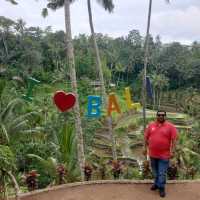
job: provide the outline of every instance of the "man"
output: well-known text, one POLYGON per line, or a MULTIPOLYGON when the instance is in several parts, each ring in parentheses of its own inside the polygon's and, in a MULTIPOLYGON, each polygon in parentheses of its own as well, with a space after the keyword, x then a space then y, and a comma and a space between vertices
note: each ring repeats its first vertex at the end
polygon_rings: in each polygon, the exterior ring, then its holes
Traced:
POLYGON ((166 121, 166 111, 159 110, 158 112, 157 110, 157 120, 154 122, 150 123, 145 131, 145 148, 144 153, 147 157, 147 151, 150 158, 151 163, 151 167, 154 175, 154 183, 151 188, 151 190, 154 190, 159 189, 160 198, 161 197, 165 197, 166 193, 165 192, 166 177, 167 171, 169 164, 169 159, 173 157, 175 149, 175 147, 177 136, 177 131, 174 125, 173 124, 166 121))

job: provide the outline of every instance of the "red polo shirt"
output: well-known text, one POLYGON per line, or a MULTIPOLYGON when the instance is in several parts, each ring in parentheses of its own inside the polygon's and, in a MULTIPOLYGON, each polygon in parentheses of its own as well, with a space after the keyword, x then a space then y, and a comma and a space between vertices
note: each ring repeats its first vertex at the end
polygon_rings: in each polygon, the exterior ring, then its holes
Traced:
POLYGON ((177 131, 174 125, 166 121, 164 123, 160 123, 157 121, 150 124, 149 125, 145 132, 145 140, 147 141, 149 152, 149 156, 155 158, 165 159, 169 159, 170 157, 170 151, 172 140, 175 140, 177 137, 177 131))

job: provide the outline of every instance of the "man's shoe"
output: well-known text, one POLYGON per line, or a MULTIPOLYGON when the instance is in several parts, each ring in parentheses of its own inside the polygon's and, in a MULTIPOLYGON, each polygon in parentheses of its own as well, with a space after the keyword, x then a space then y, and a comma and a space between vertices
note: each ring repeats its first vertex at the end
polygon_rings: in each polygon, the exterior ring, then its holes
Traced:
POLYGON ((160 188, 159 191, 160 197, 165 197, 166 196, 165 189, 164 188, 160 188))
POLYGON ((157 190, 159 188, 157 186, 153 184, 150 189, 153 191, 157 190))

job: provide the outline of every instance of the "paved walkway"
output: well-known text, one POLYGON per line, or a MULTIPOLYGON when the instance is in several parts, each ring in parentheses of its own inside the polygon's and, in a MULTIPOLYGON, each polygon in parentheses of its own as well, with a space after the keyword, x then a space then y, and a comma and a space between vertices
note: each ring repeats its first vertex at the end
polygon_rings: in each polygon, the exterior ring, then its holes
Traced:
MULTIPOLYGON (((161 200, 157 191, 150 191, 151 182, 147 181, 138 181, 140 182, 132 181, 100 181, 96 182, 80 183, 70 184, 64 185, 27 194, 22 194, 20 200, 161 200)), ((170 200, 200 200, 200 181, 192 181, 190 182, 172 182, 168 183, 166 188, 167 196, 163 199, 170 200)))

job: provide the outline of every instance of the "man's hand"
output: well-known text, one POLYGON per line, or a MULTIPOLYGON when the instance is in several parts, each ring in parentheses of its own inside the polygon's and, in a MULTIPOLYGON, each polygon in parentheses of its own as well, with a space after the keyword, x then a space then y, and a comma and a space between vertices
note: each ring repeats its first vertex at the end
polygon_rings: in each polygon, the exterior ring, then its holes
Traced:
POLYGON ((174 158, 175 154, 174 151, 171 151, 170 156, 171 159, 174 158))
POLYGON ((172 140, 171 144, 170 153, 170 158, 174 158, 176 149, 176 140, 172 140))

